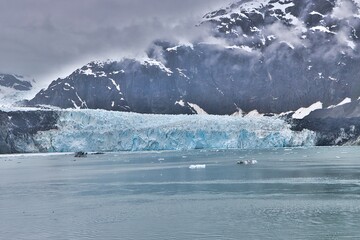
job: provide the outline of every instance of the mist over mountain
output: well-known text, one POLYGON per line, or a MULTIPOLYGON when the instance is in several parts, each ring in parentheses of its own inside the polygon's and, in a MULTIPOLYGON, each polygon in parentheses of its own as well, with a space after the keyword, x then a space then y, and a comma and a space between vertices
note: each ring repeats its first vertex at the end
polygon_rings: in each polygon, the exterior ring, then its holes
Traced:
MULTIPOLYGON (((359 2, 350 0, 319 0, 315 1, 285 0, 237 1, 227 7, 205 14, 198 22, 199 32, 208 32, 190 42, 177 40, 170 35, 154 41, 146 51, 146 56, 141 58, 125 58, 118 60, 92 61, 77 69, 65 78, 58 78, 28 101, 23 101, 20 105, 31 106, 85 109, 101 109, 114 111, 92 111, 49 109, 22 111, 4 110, 2 116, 0 147, 5 152, 59 151, 82 149, 92 143, 91 150, 111 150, 100 136, 109 135, 109 141, 125 148, 112 148, 119 150, 152 149, 207 148, 223 139, 218 148, 241 148, 246 140, 250 146, 271 146, 263 143, 276 143, 272 146, 329 145, 360 144, 360 121, 359 40, 360 23, 359 2), (213 116, 200 117, 204 122, 183 121, 186 116, 151 116, 166 124, 156 128, 170 131, 154 130, 151 125, 141 128, 145 135, 137 136, 138 130, 131 127, 135 119, 148 116, 130 113, 120 113, 116 111, 158 114, 206 114, 247 116, 243 118, 229 117, 217 117, 213 126, 208 126, 205 122, 213 116), (249 121, 252 129, 238 132, 237 127, 230 131, 218 131, 220 121, 231 119, 235 121, 249 121), (270 133, 267 127, 279 120, 286 129, 284 136, 278 129, 270 133), (206 136, 214 136, 214 142, 208 145, 206 136), (258 119, 263 119, 266 123, 262 125, 253 124, 258 119), (160 143, 164 135, 170 142, 160 143), (293 140, 299 135, 303 137, 300 142, 293 140), (69 146, 67 139, 71 135, 69 146), (174 136, 187 137, 182 139, 174 136)), ((1 83, 5 88, 19 91, 27 85, 13 75, 7 75, 1 83)), ((146 120, 140 120, 134 125, 142 127, 146 120)), ((145 122, 153 124, 153 119, 145 122)))
POLYGON ((32 80, 20 75, 12 74, 8 74, 0 73, 0 106, 7 105, 12 105, 16 103, 18 101, 20 101, 27 97, 31 96, 30 93, 33 88, 33 84, 36 82, 32 79, 32 80))
POLYGON ((320 102, 323 108, 338 104, 346 98, 356 102, 360 95, 359 50, 358 46, 360 25, 359 2, 350 0, 258 0, 235 2, 229 6, 204 15, 203 19, 199 21, 198 29, 211 27, 211 36, 201 41, 184 44, 159 39, 148 49, 146 59, 126 59, 119 61, 94 61, 76 70, 66 78, 53 81, 48 88, 41 91, 27 105, 50 105, 66 108, 80 108, 101 109, 147 113, 168 113, 173 114, 190 113, 230 114, 255 110, 262 113, 279 113, 293 111, 320 102))

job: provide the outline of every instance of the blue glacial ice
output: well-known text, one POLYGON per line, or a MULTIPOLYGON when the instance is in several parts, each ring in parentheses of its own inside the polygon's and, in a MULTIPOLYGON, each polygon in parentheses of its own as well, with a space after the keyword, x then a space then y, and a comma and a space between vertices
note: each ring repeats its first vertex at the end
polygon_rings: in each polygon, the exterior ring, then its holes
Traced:
POLYGON ((307 130, 296 132, 290 130, 290 125, 283 120, 275 117, 247 117, 200 115, 157 115, 117 112, 98 110, 62 110, 58 123, 58 129, 49 131, 39 132, 33 138, 36 144, 49 152, 94 151, 131 151, 209 149, 251 149, 281 147, 311 146, 315 144, 315 133, 307 130))

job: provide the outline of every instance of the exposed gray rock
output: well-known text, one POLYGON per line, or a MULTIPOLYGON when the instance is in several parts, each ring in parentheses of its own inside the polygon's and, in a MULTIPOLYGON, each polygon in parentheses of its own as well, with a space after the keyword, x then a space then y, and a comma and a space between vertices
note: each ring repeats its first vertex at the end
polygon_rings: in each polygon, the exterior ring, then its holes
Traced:
POLYGON ((246 113, 254 109, 264 113, 279 113, 297 109, 321 101, 325 107, 338 103, 347 96, 355 100, 360 96, 360 70, 359 37, 360 29, 359 6, 353 1, 353 13, 344 18, 334 14, 334 9, 338 7, 335 0, 289 0, 285 1, 275 0, 263 0, 258 2, 240 1, 228 7, 205 15, 199 27, 210 25, 213 29, 213 35, 221 41, 226 42, 225 46, 199 42, 189 46, 179 46, 163 41, 157 41, 148 51, 148 60, 139 61, 128 59, 118 62, 93 62, 73 72, 70 76, 52 82, 48 88, 37 94, 35 98, 29 101, 28 105, 46 104, 67 108, 98 108, 119 111, 129 111, 143 113, 168 113, 172 114, 187 113, 196 113, 195 104, 210 114, 231 114, 242 108, 246 113))
POLYGON ((56 129, 56 125, 58 117, 58 113, 51 111, 22 111, 6 112, 0 111, 0 153, 13 153, 24 152, 24 148, 28 152, 37 152, 42 151, 42 146, 37 146, 32 137, 35 134, 39 131, 46 131, 52 129, 56 129))
POLYGON ((32 86, 31 82, 26 80, 23 80, 23 77, 19 75, 5 74, 1 74, 0 72, 0 86, 11 88, 21 91, 26 91, 31 90, 32 86))
POLYGON ((303 119, 299 120, 292 120, 294 125, 293 130, 297 130, 308 129, 317 132, 317 145, 324 146, 351 144, 356 144, 359 142, 360 130, 360 101, 356 101, 350 103, 339 106, 333 108, 316 110, 312 112, 307 116, 303 119))

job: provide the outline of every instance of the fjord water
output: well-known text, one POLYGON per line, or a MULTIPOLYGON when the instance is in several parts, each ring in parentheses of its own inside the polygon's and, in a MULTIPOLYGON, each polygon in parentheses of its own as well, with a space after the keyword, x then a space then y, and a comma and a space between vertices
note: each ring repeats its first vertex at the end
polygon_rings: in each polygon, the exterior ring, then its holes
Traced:
POLYGON ((207 151, 201 150, 178 152, 109 153, 102 155, 90 155, 86 158, 74 158, 72 154, 54 155, 0 155, 0 239, 216 239, 351 239, 360 238, 360 147, 333 147, 331 148, 303 148, 291 149, 207 151), (240 165, 235 163, 242 160, 258 160, 256 165, 240 165), (206 168, 188 169, 191 164, 205 164, 206 168))

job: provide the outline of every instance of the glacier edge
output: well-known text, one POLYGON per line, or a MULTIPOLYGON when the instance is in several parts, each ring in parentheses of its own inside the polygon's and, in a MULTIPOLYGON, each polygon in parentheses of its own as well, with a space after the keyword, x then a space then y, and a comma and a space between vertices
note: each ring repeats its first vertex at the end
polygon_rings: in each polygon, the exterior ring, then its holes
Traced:
POLYGON ((282 147, 314 146, 316 142, 316 133, 305 129, 301 131, 292 131, 289 124, 277 117, 245 117, 202 115, 158 115, 116 112, 101 110, 60 110, 56 129, 45 131, 40 131, 33 136, 34 144, 42 147, 42 151, 51 152, 100 151, 133 151, 166 150, 213 149, 252 149, 282 147))

